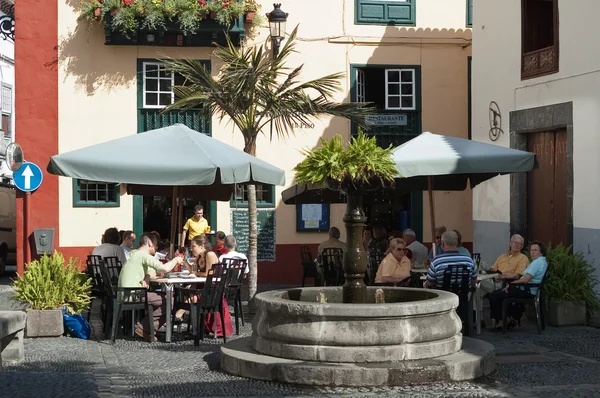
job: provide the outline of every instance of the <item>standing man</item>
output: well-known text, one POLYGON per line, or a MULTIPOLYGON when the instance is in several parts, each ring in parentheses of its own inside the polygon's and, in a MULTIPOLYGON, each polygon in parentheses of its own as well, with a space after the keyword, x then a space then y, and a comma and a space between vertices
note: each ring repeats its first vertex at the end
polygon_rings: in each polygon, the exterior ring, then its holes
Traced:
MULTIPOLYGON (((149 269, 153 269, 157 272, 165 271, 166 272, 171 271, 177 264, 181 265, 183 262, 183 258, 179 256, 165 264, 154 258, 158 243, 154 234, 141 234, 138 249, 132 252, 128 261, 124 264, 118 279, 118 287, 133 288, 148 287, 149 278, 148 273, 149 269)), ((166 312, 166 299, 164 294, 160 294, 153 292, 147 292, 148 302, 153 309, 154 334, 166 320, 165 316, 166 312)), ((135 333, 146 340, 151 341, 156 340, 155 336, 151 336, 149 332, 149 314, 146 314, 140 324, 136 325, 135 333)))
POLYGON ((416 240, 416 233, 411 229, 405 229, 403 232, 403 238, 406 243, 406 248, 411 254, 410 259, 413 266, 421 266, 426 264, 428 254, 427 247, 420 242, 416 240))
POLYGON ((180 244, 180 246, 187 246, 192 239, 196 236, 203 234, 207 232, 208 226, 207 220, 203 216, 203 205, 196 205, 194 209, 194 215, 186 221, 185 225, 183 226, 182 237, 180 244))
POLYGON ((135 244, 136 236, 134 232, 130 230, 128 230, 123 232, 123 241, 121 245, 121 247, 123 250, 125 254, 127 260, 128 260, 135 244))

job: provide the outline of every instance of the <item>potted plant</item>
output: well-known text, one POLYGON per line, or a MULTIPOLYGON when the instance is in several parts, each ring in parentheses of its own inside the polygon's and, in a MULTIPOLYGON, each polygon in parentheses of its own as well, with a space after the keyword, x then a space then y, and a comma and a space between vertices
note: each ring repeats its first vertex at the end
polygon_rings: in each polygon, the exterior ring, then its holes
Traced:
POLYGON ((103 0, 92 0, 90 1, 85 1, 80 4, 79 12, 81 16, 85 19, 89 21, 100 21, 103 17, 104 13, 103 10, 104 4, 103 0))
POLYGON ((257 0, 244 0, 244 9, 245 21, 249 23, 253 22, 256 14, 260 8, 260 5, 255 1, 257 0))
POLYGON ((562 244, 548 249, 547 258, 549 267, 548 276, 543 288, 543 293, 547 311, 547 319, 549 324, 557 326, 574 325, 581 325, 586 324, 586 316, 591 314, 600 308, 600 301, 594 290, 600 281, 595 275, 594 267, 587 262, 582 252, 572 252, 572 246, 565 247, 562 244))
POLYGON ((69 313, 78 314, 88 308, 90 301, 89 293, 91 289, 91 281, 84 272, 80 272, 77 259, 70 258, 67 265, 63 256, 56 250, 52 256, 44 255, 41 259, 33 261, 25 265, 25 272, 15 280, 13 285, 15 292, 12 299, 27 304, 27 318, 26 329, 28 337, 42 337, 59 336, 64 333, 62 308, 65 307, 69 313))
POLYGON ((226 26, 230 25, 233 20, 239 18, 244 12, 244 4, 236 0, 213 0, 208 3, 208 9, 210 13, 211 18, 221 24, 226 26))
POLYGON ((361 130, 345 149, 341 136, 336 135, 329 141, 321 139, 321 146, 313 150, 304 149, 303 153, 307 157, 295 167, 296 179, 298 183, 326 184, 330 189, 342 191, 347 197, 347 205, 344 220, 347 232, 347 254, 344 259, 344 271, 346 275, 346 282, 343 288, 343 302, 348 303, 360 303, 365 302, 366 287, 363 280, 366 269, 366 254, 361 244, 362 231, 366 219, 364 215, 362 202, 364 193, 376 189, 393 184, 397 172, 391 156, 391 147, 385 148, 378 146, 375 137, 368 138, 361 130))

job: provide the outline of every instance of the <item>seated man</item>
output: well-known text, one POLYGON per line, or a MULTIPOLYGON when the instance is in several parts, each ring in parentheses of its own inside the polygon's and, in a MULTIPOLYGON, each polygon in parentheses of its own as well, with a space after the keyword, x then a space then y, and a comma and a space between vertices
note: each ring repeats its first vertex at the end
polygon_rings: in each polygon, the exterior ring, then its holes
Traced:
POLYGON ((405 229, 403 232, 403 238, 407 244, 406 251, 411 253, 411 256, 406 256, 411 259, 411 263, 415 266, 422 266, 426 263, 428 254, 427 249, 423 244, 416 239, 416 233, 411 229, 405 229))
POLYGON ((223 259, 229 258, 246 260, 246 267, 244 271, 246 275, 249 271, 249 265, 248 260, 246 254, 240 253, 235 250, 237 246, 237 242, 235 237, 231 235, 227 235, 224 240, 224 247, 226 251, 226 254, 221 255, 218 260, 219 262, 223 262, 223 259))
POLYGON ((383 260, 379 266, 377 272, 375 279, 375 283, 392 283, 396 284, 410 277, 411 264, 409 259, 405 255, 406 249, 404 240, 399 238, 395 238, 390 241, 390 252, 383 260))
POLYGON ((119 245, 120 237, 119 232, 117 228, 108 228, 104 233, 102 241, 102 244, 93 249, 92 255, 98 255, 103 258, 108 257, 117 257, 123 266, 127 260, 127 258, 124 249, 119 245))
MULTIPOLYGON (((500 255, 494 264, 490 269, 490 271, 500 273, 495 279, 499 281, 508 280, 512 280, 520 278, 529 264, 529 260, 527 256, 521 252, 524 246, 524 239, 520 234, 516 234, 511 237, 509 245, 509 251, 500 255)), ((498 288, 492 279, 482 280, 480 285, 481 297, 483 297, 498 288)))
MULTIPOLYGON (((438 227, 435 232, 435 241, 436 256, 443 253, 444 252, 443 248, 441 244, 441 237, 443 233, 447 230, 445 226, 441 226, 443 227, 438 227)), ((429 253, 428 260, 430 265, 434 258, 433 253, 433 252, 433 246, 429 253)))
POLYGON ((318 247, 318 253, 321 254, 325 248, 337 248, 341 249, 344 254, 346 251, 346 243, 340 241, 340 237, 341 235, 340 230, 336 227, 331 227, 329 231, 329 239, 321 243, 318 247))
MULTIPOLYGON (((138 249, 132 252, 128 261, 124 264, 118 279, 118 287, 133 288, 148 287, 149 278, 147 275, 149 269, 153 269, 157 272, 172 270, 177 264, 181 265, 183 262, 183 258, 177 257, 165 264, 154 258, 154 256, 158 243, 154 235, 145 233, 140 236, 138 249)), ((147 292, 148 302, 153 309, 154 334, 165 321, 166 306, 165 295, 153 292, 147 292)), ((136 325, 135 334, 149 341, 156 340, 155 336, 150 336, 149 331, 149 314, 146 314, 140 324, 136 325)))
POLYGON ((467 265, 471 275, 471 281, 474 286, 477 279, 477 272, 473 261, 471 257, 459 253, 457 249, 458 243, 458 237, 455 231, 447 230, 441 236, 441 247, 443 251, 440 255, 438 253, 430 265, 424 286, 428 288, 440 288, 443 286, 444 274, 447 268, 453 265, 467 265))

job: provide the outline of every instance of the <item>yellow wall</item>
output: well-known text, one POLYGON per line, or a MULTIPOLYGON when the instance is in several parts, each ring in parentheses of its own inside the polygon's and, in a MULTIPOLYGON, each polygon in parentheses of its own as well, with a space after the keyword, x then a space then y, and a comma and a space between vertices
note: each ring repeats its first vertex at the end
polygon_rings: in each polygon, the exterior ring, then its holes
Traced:
MULTIPOLYGON (((422 130, 467 138, 467 58, 470 54, 471 29, 465 29, 466 0, 417 0, 417 27, 411 28, 354 24, 354 0, 289 0, 281 6, 289 15, 287 33, 300 23, 297 47, 298 52, 290 57, 290 65, 305 64, 302 79, 309 79, 336 72, 347 72, 336 100, 345 101, 350 98, 350 64, 422 65, 422 130)), ((138 58, 178 57, 211 60, 213 73, 218 73, 219 65, 215 61, 212 48, 190 48, 111 46, 104 45, 103 26, 78 21, 71 0, 59 5, 59 118, 59 151, 63 152, 137 133, 137 103, 136 70, 138 58)), ((94 246, 105 228, 113 226, 123 229, 132 228, 132 198, 122 194, 120 208, 72 208, 72 179, 60 178, 60 246, 94 246)), ((348 137, 351 125, 346 120, 325 118, 316 122, 314 129, 294 130, 294 139, 269 141, 267 137, 259 141, 256 152, 259 157, 286 170, 287 187, 276 187, 276 197, 293 182, 293 167, 302 159, 299 149, 316 146, 320 137, 340 133, 348 137)), ((435 196, 437 224, 460 229, 466 242, 472 240, 470 192, 458 193, 437 192, 435 196)), ((324 240, 324 234, 295 233, 295 206, 277 205, 277 244, 314 243, 324 240)), ((213 119, 211 136, 239 148, 243 146, 241 135, 228 125, 213 119)), ((229 232, 230 216, 228 203, 218 203, 218 229, 229 232)), ((343 205, 332 205, 330 225, 342 228, 343 205)), ((423 231, 429 231, 428 202, 424 194, 423 231)), ((253 40, 260 45, 267 39, 268 32, 264 29, 253 40)), ((272 2, 263 0, 263 12, 271 10, 272 2)), ((424 241, 430 241, 429 233, 424 232, 424 241)))

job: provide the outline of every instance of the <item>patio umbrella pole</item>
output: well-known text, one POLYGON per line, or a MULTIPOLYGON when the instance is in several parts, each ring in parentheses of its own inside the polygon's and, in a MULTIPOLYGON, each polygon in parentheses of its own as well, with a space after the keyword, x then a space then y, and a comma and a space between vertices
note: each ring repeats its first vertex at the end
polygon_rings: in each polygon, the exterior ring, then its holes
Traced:
POLYGON ((177 187, 175 186, 173 187, 172 198, 171 217, 170 240, 170 258, 173 258, 174 252, 174 248, 176 237, 176 218, 177 196, 177 187))
POLYGON ((179 205, 178 210, 178 218, 177 229, 179 236, 179 247, 184 247, 182 246, 186 243, 182 241, 182 230, 183 224, 182 226, 183 210, 183 205, 182 201, 181 192, 178 192, 178 196, 177 200, 179 205))
POLYGON ((429 201, 430 215, 430 219, 432 238, 432 249, 433 257, 437 256, 436 255, 436 251, 435 230, 435 217, 433 197, 433 181, 432 176, 428 176, 428 189, 429 201))

